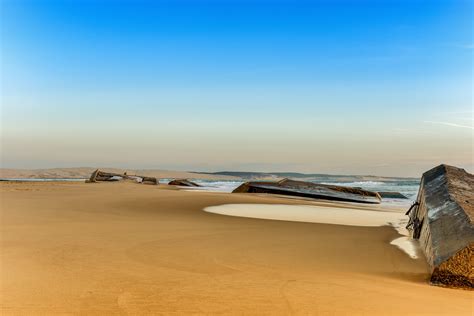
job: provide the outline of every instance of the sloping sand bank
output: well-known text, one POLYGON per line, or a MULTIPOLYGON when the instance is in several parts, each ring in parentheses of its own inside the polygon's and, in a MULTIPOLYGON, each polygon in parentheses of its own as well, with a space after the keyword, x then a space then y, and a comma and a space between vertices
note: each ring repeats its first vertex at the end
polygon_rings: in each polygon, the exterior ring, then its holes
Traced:
MULTIPOLYGON (((206 207, 204 210, 211 213, 232 216, 277 220, 326 224, 372 227, 381 226, 391 226, 404 236, 409 236, 405 228, 407 220, 407 216, 403 212, 348 208, 344 207, 315 205, 292 205, 270 204, 226 204, 224 205, 206 207)), ((389 242, 404 251, 411 257, 415 259, 419 257, 418 243, 407 237, 400 237, 389 242)))
POLYGON ((72 315, 217 314, 280 315, 296 314, 328 315, 472 315, 473 292, 428 286, 426 265, 422 259, 414 260, 388 242, 400 236, 390 227, 363 227, 266 220, 226 216, 202 212, 205 207, 226 204, 254 203, 265 204, 311 204, 304 201, 272 197, 180 191, 166 186, 144 186, 126 183, 1 183, 1 276, 0 302, 2 315, 68 314, 72 315))

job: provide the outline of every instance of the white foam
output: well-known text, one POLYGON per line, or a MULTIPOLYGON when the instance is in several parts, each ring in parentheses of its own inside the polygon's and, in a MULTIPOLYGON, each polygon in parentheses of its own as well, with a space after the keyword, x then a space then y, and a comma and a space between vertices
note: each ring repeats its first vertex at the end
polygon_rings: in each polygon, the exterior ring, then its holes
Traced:
MULTIPOLYGON (((408 235, 405 228, 406 220, 406 216, 401 212, 367 210, 327 206, 299 205, 267 204, 226 204, 224 205, 205 207, 204 211, 211 213, 230 216, 286 221, 303 222, 356 226, 376 227, 379 226, 393 226, 401 235, 408 235)), ((396 246, 407 253, 412 258, 417 258, 416 243, 411 242, 407 237, 401 237, 392 241, 391 244, 396 246)))
POLYGON ((198 190, 202 190, 216 192, 232 192, 232 191, 243 183, 242 181, 211 181, 195 180, 195 182, 202 186, 197 188, 198 190))

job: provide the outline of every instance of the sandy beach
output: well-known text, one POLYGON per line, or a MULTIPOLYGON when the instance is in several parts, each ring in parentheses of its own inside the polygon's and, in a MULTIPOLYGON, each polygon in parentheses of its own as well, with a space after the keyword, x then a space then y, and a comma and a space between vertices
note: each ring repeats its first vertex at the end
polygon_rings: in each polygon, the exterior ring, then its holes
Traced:
POLYGON ((209 314, 285 315, 289 314, 340 315, 473 315, 473 292, 429 286, 427 267, 423 259, 413 259, 389 242, 400 236, 393 227, 366 227, 256 219, 214 214, 202 211, 205 207, 227 204, 315 204, 307 201, 255 195, 182 191, 165 185, 151 186, 128 183, 19 183, 3 182, 1 186, 1 315, 34 315, 43 314, 81 315, 209 314))

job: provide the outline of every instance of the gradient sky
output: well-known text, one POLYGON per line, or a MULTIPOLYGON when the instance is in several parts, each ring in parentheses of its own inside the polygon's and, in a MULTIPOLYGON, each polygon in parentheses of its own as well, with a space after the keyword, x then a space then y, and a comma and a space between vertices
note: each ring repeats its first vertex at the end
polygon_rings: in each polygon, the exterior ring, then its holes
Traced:
POLYGON ((93 166, 203 170, 289 171, 414 176, 440 163, 449 163, 474 171, 473 152, 473 1, 198 1, 39 1, 1 0, 1 36, 2 168, 27 168, 93 166))

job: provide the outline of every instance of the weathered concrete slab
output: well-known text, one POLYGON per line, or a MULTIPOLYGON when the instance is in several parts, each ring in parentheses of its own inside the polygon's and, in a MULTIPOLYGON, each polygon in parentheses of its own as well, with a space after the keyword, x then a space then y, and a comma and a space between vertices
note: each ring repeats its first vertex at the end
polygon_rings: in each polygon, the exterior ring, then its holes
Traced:
POLYGON ((191 187, 200 187, 200 185, 191 181, 190 181, 187 179, 176 179, 171 181, 167 184, 170 185, 184 186, 191 187))
POLYGON ((233 193, 265 193, 286 195, 328 200, 364 203, 370 203, 377 204, 381 202, 380 196, 378 193, 355 188, 331 185, 318 184, 309 182, 299 181, 287 179, 276 182, 246 182, 234 190, 233 193))
POLYGON ((159 182, 157 178, 144 176, 134 175, 127 175, 127 173, 122 174, 106 172, 96 169, 91 175, 89 179, 85 182, 92 183, 100 181, 115 181, 128 180, 132 180, 138 183, 158 184, 159 182))
POLYGON ((474 282, 474 175, 468 173, 463 169, 445 165, 440 165, 423 174, 416 204, 409 212, 410 219, 407 227, 410 231, 412 237, 419 240, 432 271, 431 282, 435 284, 440 284, 457 287, 463 287, 474 288, 474 282))

